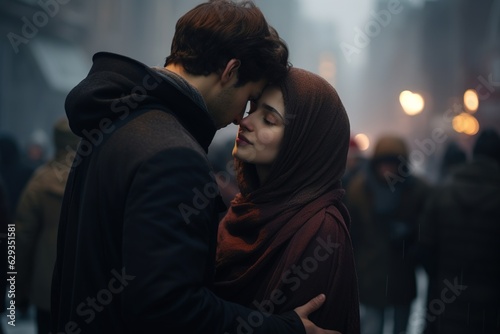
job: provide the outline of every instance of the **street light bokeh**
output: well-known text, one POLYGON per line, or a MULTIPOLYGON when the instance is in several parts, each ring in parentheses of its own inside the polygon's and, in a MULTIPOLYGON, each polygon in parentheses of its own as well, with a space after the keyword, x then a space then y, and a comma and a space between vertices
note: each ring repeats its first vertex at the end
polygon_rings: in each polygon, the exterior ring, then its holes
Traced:
POLYGON ((474 89, 468 89, 464 94, 464 105, 467 110, 472 113, 476 112, 479 106, 479 101, 477 93, 474 89))
POLYGON ((369 148, 370 144, 370 141, 367 135, 362 133, 355 135, 354 138, 354 139, 358 145, 358 146, 361 151, 365 151, 369 148))
POLYGON ((463 133, 470 136, 474 135, 478 133, 480 128, 478 120, 473 116, 467 113, 461 113, 453 118, 452 125, 454 130, 459 133, 463 133))
POLYGON ((402 107, 404 111, 407 115, 413 116, 421 113, 425 105, 423 97, 420 94, 414 93, 408 90, 406 90, 400 93, 399 99, 402 107))

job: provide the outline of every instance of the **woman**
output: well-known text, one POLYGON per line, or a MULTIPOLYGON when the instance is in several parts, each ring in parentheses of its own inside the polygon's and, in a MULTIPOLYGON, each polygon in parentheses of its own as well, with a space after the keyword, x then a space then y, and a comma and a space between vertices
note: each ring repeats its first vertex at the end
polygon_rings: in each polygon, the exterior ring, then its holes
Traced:
MULTIPOLYGON (((293 309, 321 293, 327 294, 325 304, 309 318, 319 326, 344 333, 359 333, 359 310, 356 275, 348 227, 350 216, 341 201, 344 192, 339 181, 344 172, 349 141, 349 121, 341 101, 333 87, 320 77, 304 70, 293 68, 280 85, 267 87, 259 99, 252 103, 248 116, 242 120, 233 152, 238 174, 240 192, 233 201, 219 228, 217 259, 216 292, 225 299, 253 307, 262 312, 277 313, 293 309)), ((258 319, 248 319, 256 323, 258 319)))

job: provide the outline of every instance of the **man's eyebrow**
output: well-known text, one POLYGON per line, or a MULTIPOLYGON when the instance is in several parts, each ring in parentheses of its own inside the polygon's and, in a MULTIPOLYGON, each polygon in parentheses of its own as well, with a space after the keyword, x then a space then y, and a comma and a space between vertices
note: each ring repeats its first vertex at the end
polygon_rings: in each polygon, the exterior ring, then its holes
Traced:
POLYGON ((273 107, 267 104, 263 103, 262 106, 265 110, 275 113, 284 121, 284 119, 282 115, 273 107))

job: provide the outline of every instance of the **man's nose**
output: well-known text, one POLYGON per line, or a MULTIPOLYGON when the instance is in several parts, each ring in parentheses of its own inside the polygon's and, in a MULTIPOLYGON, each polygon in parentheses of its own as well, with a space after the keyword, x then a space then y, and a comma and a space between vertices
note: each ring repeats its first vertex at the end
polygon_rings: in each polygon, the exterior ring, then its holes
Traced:
POLYGON ((247 109, 243 109, 243 111, 239 113, 235 119, 233 120, 233 124, 238 125, 240 124, 242 120, 245 113, 245 110, 247 109))

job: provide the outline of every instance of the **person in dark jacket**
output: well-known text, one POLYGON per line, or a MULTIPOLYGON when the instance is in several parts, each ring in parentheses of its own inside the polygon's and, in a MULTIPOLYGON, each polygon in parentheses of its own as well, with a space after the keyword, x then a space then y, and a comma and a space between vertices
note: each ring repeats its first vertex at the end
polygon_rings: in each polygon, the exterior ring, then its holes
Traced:
POLYGON ((139 62, 121 55, 102 53, 94 54, 92 67, 87 77, 68 94, 65 107, 72 131, 82 138, 69 177, 64 196, 58 234, 58 247, 52 287, 52 333, 185 333, 194 334, 247 333, 333 333, 318 328, 307 319, 307 315, 320 306, 324 298, 318 297, 296 311, 274 316, 266 316, 239 305, 222 300, 210 290, 213 285, 218 213, 223 207, 215 179, 206 155, 207 149, 217 129, 241 120, 248 100, 256 100, 267 83, 284 75, 288 68, 288 51, 285 44, 268 24, 259 9, 251 2, 236 3, 217 0, 199 5, 179 19, 169 55, 163 68, 151 68, 139 62))
POLYGON ((399 334, 407 329, 411 304, 416 296, 416 282, 415 275, 416 259, 414 255, 418 231, 418 217, 422 210, 430 189, 426 182, 410 172, 408 159, 409 153, 406 143, 402 137, 391 135, 383 135, 378 140, 374 149, 373 155, 364 171, 357 174, 347 189, 347 205, 352 217, 353 244, 356 260, 362 309, 361 322, 361 333, 383 334, 385 310, 392 311, 394 315, 393 333, 399 334))
MULTIPOLYGON (((22 157, 20 148, 18 143, 13 135, 6 133, 0 133, 0 178, 3 178, 3 202, 6 218, 12 224, 19 198, 24 188, 32 175, 33 170, 24 163, 22 157)), ((3 304, 6 299, 6 288, 7 280, 6 273, 6 269, 0 277, 4 278, 0 284, 0 304, 3 304)), ((18 319, 27 316, 27 306, 17 302, 16 306, 18 319)), ((0 234, 7 236, 7 220, 1 222, 4 229, 0 234)), ((0 245, 5 250, 2 254, 7 255, 7 238, 4 243, 0 245)), ((7 266, 7 262, 2 265, 7 266)), ((2 306, 2 311, 6 308, 2 306)), ((5 257, 6 262, 8 257, 5 257)), ((15 245, 11 245, 13 248, 15 245)))
POLYGON ((16 301, 19 305, 33 304, 36 308, 37 329, 39 334, 47 334, 50 330, 50 293, 52 276, 56 255, 57 233, 63 196, 72 161, 72 152, 76 151, 80 138, 72 133, 66 118, 62 118, 54 124, 53 133, 53 141, 56 152, 54 158, 37 169, 25 188, 21 196, 14 220, 16 227, 16 252, 17 277, 16 286, 17 290, 16 301))
POLYGON ((241 121, 234 151, 241 193, 234 199, 219 229, 216 271, 216 291, 225 298, 255 308, 277 313, 292 310, 323 291, 327 298, 322 308, 311 315, 311 320, 322 327, 352 334, 359 334, 359 308, 357 279, 349 230, 350 218, 342 199, 344 193, 340 181, 345 169, 349 140, 349 120, 341 100, 334 88, 319 75, 293 67, 280 85, 267 87, 261 98, 252 105, 248 115, 241 121))
POLYGON ((4 179, 4 183, 6 191, 8 206, 8 213, 12 220, 15 213, 19 199, 23 190, 31 176, 33 172, 33 169, 26 165, 23 161, 19 145, 14 136, 7 133, 2 133, 0 136, 0 174, 4 179))
POLYGON ((500 333, 499 315, 500 311, 500 245, 499 241, 500 235, 500 136, 495 130, 489 129, 483 131, 478 137, 473 149, 473 160, 455 169, 451 176, 449 182, 438 188, 428 200, 421 222, 420 244, 427 256, 426 267, 429 277, 429 291, 425 316, 426 326, 425 333, 431 334, 492 333, 500 333))
MULTIPOLYGON (((341 180, 343 188, 346 189, 348 188, 351 181, 358 173, 363 172, 367 164, 367 160, 360 149, 359 145, 355 139, 352 137, 350 138, 349 147, 346 163, 346 169, 344 174, 341 180)), ((345 196, 343 200, 346 200, 345 196)))
POLYGON ((437 183, 440 184, 448 182, 450 175, 453 171, 455 169, 463 164, 467 162, 467 157, 465 151, 460 147, 458 143, 454 142, 450 142, 447 146, 442 157, 439 173, 439 175, 437 183))

